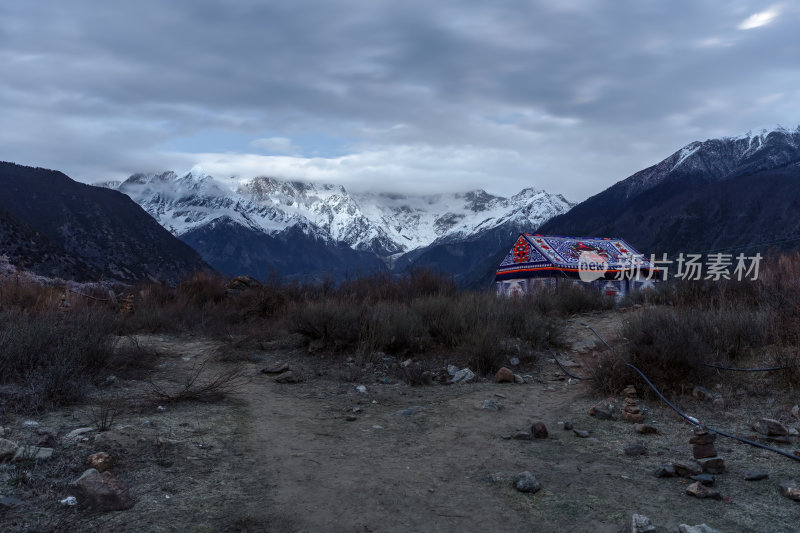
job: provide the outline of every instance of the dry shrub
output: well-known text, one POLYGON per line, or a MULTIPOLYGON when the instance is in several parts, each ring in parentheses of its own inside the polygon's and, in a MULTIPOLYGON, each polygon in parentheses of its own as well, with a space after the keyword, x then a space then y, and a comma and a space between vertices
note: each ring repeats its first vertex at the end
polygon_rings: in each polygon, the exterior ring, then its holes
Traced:
POLYGON ((6 401, 16 409, 28 411, 38 411, 45 408, 73 403, 81 400, 100 369, 105 366, 107 357, 113 347, 110 333, 113 329, 113 322, 110 316, 96 313, 71 313, 61 318, 54 313, 34 315, 21 312, 9 312, 0 315, 0 380, 7 384, 22 384, 6 401))
POLYGON ((169 390, 163 386, 150 381, 152 395, 154 399, 161 403, 171 403, 185 401, 216 402, 236 394, 245 386, 248 381, 246 370, 241 366, 235 366, 216 371, 209 371, 206 360, 194 367, 180 386, 173 390, 169 390))

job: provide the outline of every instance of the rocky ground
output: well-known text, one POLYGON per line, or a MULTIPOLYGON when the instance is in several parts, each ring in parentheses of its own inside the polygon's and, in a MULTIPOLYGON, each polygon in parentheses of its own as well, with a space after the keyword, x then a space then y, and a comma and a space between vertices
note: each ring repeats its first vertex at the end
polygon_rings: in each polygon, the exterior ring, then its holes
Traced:
MULTIPOLYGON (((678 531, 681 525, 706 525, 718 531, 796 531, 800 506, 780 484, 800 477, 800 462, 721 437, 709 438, 657 400, 642 400, 643 382, 609 400, 593 393, 585 383, 565 376, 548 355, 508 362, 512 382, 498 384, 490 377, 471 382, 412 386, 397 377, 405 373, 402 360, 378 354, 363 358, 312 354, 288 337, 255 347, 193 337, 149 336, 135 339, 142 349, 158 352, 158 368, 152 380, 159 390, 176 392, 204 364, 198 382, 237 366, 244 371, 236 397, 160 403, 150 382, 113 379, 88 405, 4 422, 3 437, 12 446, 32 446, 11 451, 0 467, 0 521, 3 531, 272 531, 283 532, 442 531, 527 531, 616 532, 630 523, 634 514, 646 516, 654 529, 638 517, 638 531, 678 531), (693 454, 710 455, 699 460, 715 472, 722 457, 725 471, 695 480, 677 475, 698 468, 693 454), (260 370, 286 362, 294 379, 260 370), (97 431, 98 420, 111 411, 115 416, 107 431, 97 431), (92 465, 99 471, 74 484, 92 465), (614 418, 603 418, 606 406, 614 418), (515 373, 525 382, 513 383, 515 373)), ((800 447, 796 431, 800 422, 791 412, 799 397, 722 380, 676 400, 686 412, 709 425, 758 440, 791 453, 800 447), (763 418, 776 419, 788 434, 768 437, 752 428, 763 418)), ((602 347, 583 323, 592 324, 612 345, 626 313, 614 312, 576 317, 569 322, 560 356, 574 374, 587 376, 602 347)), ((445 379, 447 357, 425 366, 445 379)), ((770 433, 766 422, 756 428, 770 433)))

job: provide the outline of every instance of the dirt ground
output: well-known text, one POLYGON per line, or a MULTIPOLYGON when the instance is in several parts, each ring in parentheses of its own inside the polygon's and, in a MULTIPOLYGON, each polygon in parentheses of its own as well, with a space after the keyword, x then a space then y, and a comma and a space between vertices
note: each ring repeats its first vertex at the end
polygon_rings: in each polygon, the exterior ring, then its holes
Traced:
MULTIPOLYGON (((14 507, 0 507, 0 531, 151 531, 400 532, 525 531, 616 532, 634 512, 648 516, 660 531, 677 531, 678 524, 706 524, 722 532, 797 531, 800 504, 779 495, 778 484, 788 478, 800 478, 800 463, 720 437, 715 444, 728 469, 715 483, 724 500, 700 500, 685 494, 686 478, 657 478, 652 474, 663 463, 691 458, 691 426, 660 402, 640 401, 647 421, 661 430, 658 435, 637 435, 629 422, 591 418, 587 410, 601 399, 582 382, 565 377, 547 354, 513 369, 531 378, 524 384, 496 384, 485 378, 469 384, 409 386, 390 370, 400 362, 389 357, 312 356, 290 340, 280 339, 249 352, 242 363, 247 379, 236 398, 213 403, 181 402, 161 406, 142 400, 147 383, 121 380, 106 390, 131 401, 108 432, 90 432, 83 442, 65 443, 62 436, 75 428, 91 425, 89 407, 65 410, 34 418, 38 427, 26 427, 21 419, 7 424, 7 437, 31 444, 49 431, 60 441, 51 460, 26 466, 27 481, 19 482, 23 468, 4 465, 0 473, 0 494, 23 501, 14 507), (100 514, 57 503, 70 493, 69 481, 82 473, 86 455, 101 450, 113 454, 113 474, 127 485, 137 502, 131 510, 100 514), (259 369, 278 361, 286 361, 304 380, 296 384, 279 384, 259 369), (535 494, 520 493, 512 485, 513 476, 526 469, 535 475, 544 488, 535 494), (519 440, 503 438, 543 421, 550 433, 547 439, 519 440), (647 445, 648 455, 627 457, 622 448, 633 441, 647 445), (743 481, 744 472, 755 467, 769 471, 769 480, 743 481), (591 434, 583 439, 563 428, 565 421, 591 434), (503 406, 498 412, 482 409, 485 399, 503 406)), ((723 383, 719 391, 727 400, 724 408, 683 396, 676 401, 692 415, 720 429, 751 437, 750 424, 760 417, 776 418, 797 427, 788 410, 799 398, 757 393, 723 383)), ((225 359, 228 344, 195 337, 138 337, 137 342, 160 355, 155 381, 164 387, 176 387, 200 361, 225 359)), ((614 312, 571 318, 565 337, 570 342, 559 354, 577 364, 573 372, 586 375, 601 348, 595 336, 580 323, 589 323, 613 344, 626 313, 614 312)), ((789 452, 800 447, 795 436, 791 445, 775 445, 789 452)), ((208 371, 234 364, 217 362, 208 371)))

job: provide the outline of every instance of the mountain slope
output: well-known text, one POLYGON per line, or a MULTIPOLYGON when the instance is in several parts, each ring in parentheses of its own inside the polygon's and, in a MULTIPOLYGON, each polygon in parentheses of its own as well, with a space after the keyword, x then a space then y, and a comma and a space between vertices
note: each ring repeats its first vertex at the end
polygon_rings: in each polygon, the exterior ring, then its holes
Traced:
MULTIPOLYGON (((64 255, 62 267, 41 267, 49 270, 62 268, 64 274, 82 280, 104 278, 125 281, 153 279, 175 282, 182 276, 195 271, 209 268, 191 248, 172 236, 128 197, 116 191, 75 182, 61 172, 0 162, 0 209, 6 213, 6 227, 16 234, 26 228, 38 235, 36 249, 64 255)), ((31 250, 19 257, 19 261, 45 265, 47 261, 34 257, 41 252, 31 250)))
POLYGON ((798 210, 796 201, 800 187, 800 130, 777 129, 756 134, 691 143, 659 163, 639 172, 581 203, 565 214, 553 218, 540 228, 539 232, 549 234, 623 237, 643 252, 700 252, 722 248, 749 249, 764 242, 789 238, 797 233, 798 210))
MULTIPOLYGON (((435 195, 353 194, 340 185, 307 183, 264 177, 241 181, 215 179, 196 168, 182 176, 172 172, 133 175, 117 188, 130 196, 167 229, 200 252, 206 261, 222 272, 233 274, 246 273, 262 278, 269 272, 285 277, 317 278, 331 275, 338 279, 372 270, 386 268, 405 268, 422 265, 457 275, 461 279, 470 279, 472 263, 452 260, 447 255, 423 254, 424 250, 447 245, 451 251, 456 243, 483 242, 479 236, 498 227, 507 234, 505 241, 512 241, 519 227, 529 232, 554 215, 565 212, 571 205, 563 197, 528 188, 509 198, 494 196, 481 190, 464 193, 435 195)), ((478 253, 500 253, 495 249, 478 253)))

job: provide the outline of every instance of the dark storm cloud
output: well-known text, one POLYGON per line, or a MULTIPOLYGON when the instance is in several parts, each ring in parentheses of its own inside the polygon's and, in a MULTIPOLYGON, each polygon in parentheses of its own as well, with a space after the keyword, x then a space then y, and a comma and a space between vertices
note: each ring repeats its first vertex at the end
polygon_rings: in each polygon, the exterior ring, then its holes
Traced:
POLYGON ((500 2, 480 6, 464 1, 415 2, 337 1, 143 1, 119 3, 49 1, 0 4, 0 159, 56 167, 88 181, 198 161, 222 173, 286 173, 314 179, 337 179, 359 187, 402 175, 405 188, 456 189, 481 186, 507 193, 532 185, 563 192, 578 200, 700 138, 744 132, 755 126, 798 123, 797 13, 792 4, 616 1, 500 2), (253 135, 237 153, 216 154, 205 147, 172 154, 169 142, 205 132, 253 135), (293 137, 308 134, 341 138, 349 148, 337 158, 311 158, 325 147, 295 144, 293 137), (283 146, 292 158, 264 157, 256 148, 283 146))

